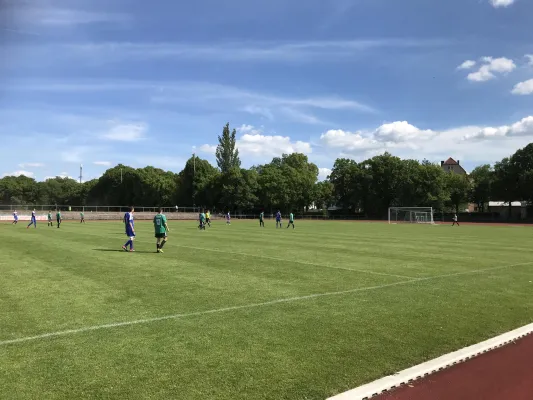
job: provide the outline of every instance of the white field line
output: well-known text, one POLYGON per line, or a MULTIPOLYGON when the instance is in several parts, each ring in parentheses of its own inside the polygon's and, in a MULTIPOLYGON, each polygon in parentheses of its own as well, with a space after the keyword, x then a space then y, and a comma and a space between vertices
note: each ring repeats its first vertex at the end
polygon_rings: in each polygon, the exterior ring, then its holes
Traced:
POLYGON ((227 251, 218 249, 197 247, 178 244, 173 244, 178 247, 204 251, 221 253, 233 255, 238 255, 257 258, 261 258, 271 260, 285 262, 289 262, 297 264, 314 266, 319 267, 334 269, 344 270, 349 271, 369 274, 383 276, 393 277, 405 279, 418 279, 418 277, 385 273, 367 270, 347 268, 343 267, 324 264, 315 263, 275 257, 256 254, 242 253, 241 252, 227 251))
POLYGON ((427 281, 443 278, 492 271, 533 264, 533 260, 531 262, 467 271, 429 277, 396 282, 387 284, 352 289, 341 291, 320 293, 302 296, 278 299, 260 303, 255 303, 194 312, 170 315, 151 318, 97 325, 68 330, 59 331, 36 335, 0 341, 0 346, 20 343, 81 333, 112 328, 129 326, 190 317, 199 316, 260 307, 292 302, 308 300, 324 297, 335 296, 377 290, 411 283, 427 281))
POLYGON ((328 400, 362 400, 369 399, 382 393, 414 381, 455 365, 469 360, 482 354, 508 344, 533 333, 533 324, 530 324, 485 341, 442 356, 432 360, 404 370, 394 375, 388 376, 346 392, 337 395, 329 398, 328 400))
MULTIPOLYGON (((209 252, 214 252, 232 255, 238 255, 250 257, 267 259, 277 261, 285 262, 289 261, 296 264, 307 265, 325 268, 336 269, 382 276, 394 277, 404 279, 418 279, 418 277, 385 273, 367 270, 355 269, 316 263, 307 262, 303 261, 291 260, 280 258, 256 254, 243 253, 239 252, 229 251, 213 248, 207 248, 192 246, 183 245, 173 242, 166 245, 198 250, 209 252)), ((87 235, 100 236, 95 234, 87 233, 87 235)))

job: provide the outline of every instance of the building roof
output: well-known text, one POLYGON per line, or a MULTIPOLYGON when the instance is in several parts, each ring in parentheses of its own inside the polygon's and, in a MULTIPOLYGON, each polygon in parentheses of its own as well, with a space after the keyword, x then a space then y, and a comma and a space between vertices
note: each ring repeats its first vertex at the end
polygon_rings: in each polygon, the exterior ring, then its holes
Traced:
POLYGON ((443 164, 444 165, 459 165, 459 163, 452 158, 451 157, 447 159, 443 164))

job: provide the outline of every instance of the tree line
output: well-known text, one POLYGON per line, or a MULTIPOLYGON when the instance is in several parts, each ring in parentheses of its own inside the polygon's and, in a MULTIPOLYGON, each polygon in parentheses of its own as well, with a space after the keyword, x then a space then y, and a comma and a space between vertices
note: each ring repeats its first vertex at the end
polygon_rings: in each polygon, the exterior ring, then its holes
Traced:
POLYGON ((236 142, 236 131, 227 124, 218 138, 216 153, 216 167, 195 155, 190 158, 181 172, 174 173, 149 166, 137 169, 120 164, 107 170, 100 178, 79 184, 74 179, 58 177, 41 182, 25 176, 0 178, 0 202, 4 204, 95 205, 135 205, 152 207, 201 206, 221 211, 226 210, 246 212, 261 209, 271 213, 277 210, 302 212, 311 208, 320 210, 335 205, 345 213, 361 213, 371 217, 384 217, 391 206, 422 206, 444 211, 458 211, 469 202, 477 204, 480 211, 485 210, 489 200, 531 202, 533 198, 533 143, 495 164, 478 166, 468 176, 444 172, 440 165, 427 161, 405 160, 387 153, 359 162, 344 157, 336 160, 330 176, 324 181, 318 181, 318 168, 303 154, 295 153, 273 158, 271 163, 242 168, 236 142))

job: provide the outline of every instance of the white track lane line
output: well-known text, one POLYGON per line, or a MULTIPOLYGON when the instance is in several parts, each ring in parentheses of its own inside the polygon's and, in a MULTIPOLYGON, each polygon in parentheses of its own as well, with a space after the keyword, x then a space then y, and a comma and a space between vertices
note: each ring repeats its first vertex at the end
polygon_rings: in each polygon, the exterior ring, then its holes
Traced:
POLYGON ((428 281, 436 279, 491 271, 505 269, 519 266, 532 265, 533 261, 529 262, 489 268, 474 270, 409 280, 381 285, 358 288, 341 291, 321 293, 295 297, 278 299, 260 303, 254 303, 246 305, 233 306, 215 309, 157 317, 151 318, 97 325, 36 335, 0 341, 0 346, 8 345, 70 335, 99 330, 136 325, 168 320, 226 312, 260 307, 313 299, 324 297, 342 295, 376 290, 418 282, 428 281))

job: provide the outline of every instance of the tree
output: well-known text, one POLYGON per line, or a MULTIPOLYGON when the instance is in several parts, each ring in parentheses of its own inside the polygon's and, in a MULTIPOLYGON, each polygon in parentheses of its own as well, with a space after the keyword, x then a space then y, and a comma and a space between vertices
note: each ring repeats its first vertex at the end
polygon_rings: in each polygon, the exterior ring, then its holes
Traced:
POLYGON ((314 198, 313 202, 318 209, 327 209, 332 203, 334 199, 334 186, 331 182, 327 181, 316 182, 313 190, 314 198))
POLYGON ((472 186, 470 196, 470 200, 477 205, 479 210, 484 211, 485 205, 491 198, 492 189, 494 178, 494 172, 492 168, 488 163, 477 167, 470 173, 470 178, 472 182, 472 186))
POLYGON ((346 210, 355 205, 356 187, 356 177, 359 172, 359 165, 353 160, 341 158, 335 161, 329 180, 333 186, 333 192, 337 205, 341 206, 346 210))
POLYGON ((466 175, 462 175, 451 173, 446 174, 446 180, 447 186, 450 196, 450 203, 454 208, 455 212, 458 213, 459 211, 460 205, 467 202, 470 192, 471 188, 469 179, 466 175))
POLYGON ((187 161, 183 170, 178 174, 177 203, 182 204, 191 205, 195 204, 198 205, 209 206, 214 204, 218 201, 215 197, 216 192, 216 187, 213 183, 220 173, 206 160, 193 156, 187 161))
POLYGON ((219 144, 216 149, 216 158, 218 167, 223 174, 228 173, 231 169, 236 168, 240 168, 239 150, 236 147, 236 130, 230 131, 229 123, 227 123, 223 129, 222 135, 218 137, 219 144))

